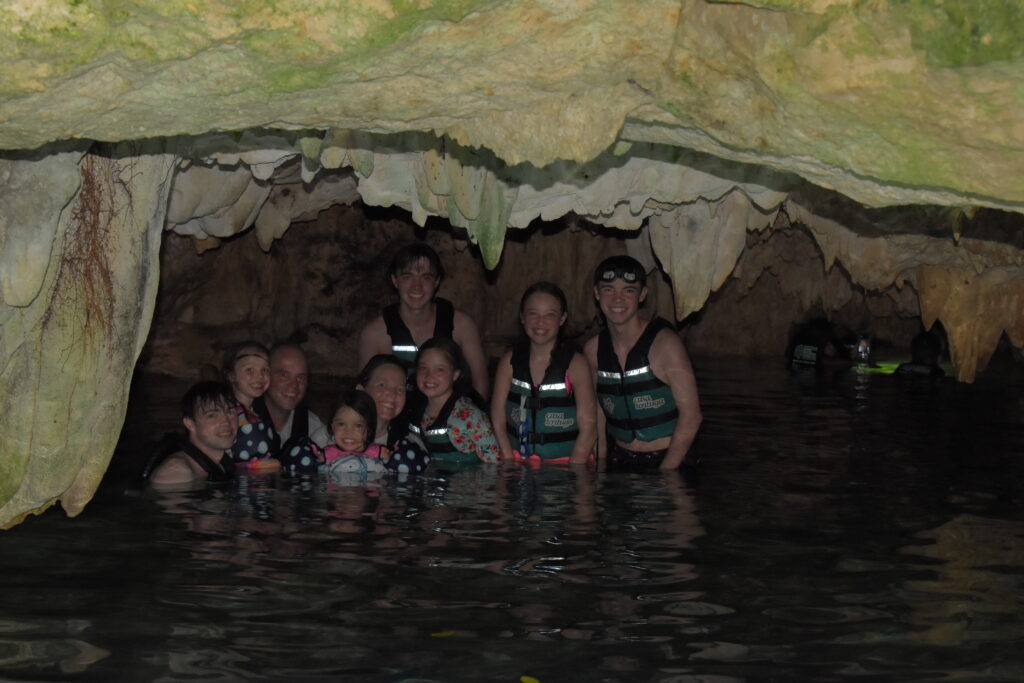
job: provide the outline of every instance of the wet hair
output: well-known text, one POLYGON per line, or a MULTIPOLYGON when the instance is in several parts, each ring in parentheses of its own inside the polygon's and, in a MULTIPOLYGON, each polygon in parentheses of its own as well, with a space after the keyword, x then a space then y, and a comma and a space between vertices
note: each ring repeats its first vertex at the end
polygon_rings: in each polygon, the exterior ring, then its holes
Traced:
POLYGON ((375 401, 366 391, 353 389, 342 393, 332 414, 331 427, 333 433, 333 419, 342 408, 350 408, 366 421, 367 434, 365 446, 373 442, 376 434, 376 425, 377 417, 375 401))
POLYGON ((205 381, 195 384, 186 391, 181 400, 180 407, 182 417, 194 420, 197 412, 205 406, 216 405, 234 406, 236 400, 233 393, 228 385, 222 382, 205 381))
POLYGON ((266 358, 269 364, 270 352, 261 342, 253 340, 247 340, 231 345, 225 352, 222 361, 222 373, 225 379, 227 379, 228 374, 234 371, 236 363, 244 357, 261 354, 266 358))
POLYGON ((646 286, 647 271, 640 262, 634 258, 626 255, 618 255, 607 258, 598 265, 594 273, 593 283, 596 286, 602 283, 612 282, 616 279, 622 279, 631 284, 636 284, 642 287, 646 286))
POLYGON ((560 287, 556 284, 546 281, 539 281, 529 286, 525 291, 520 302, 519 311, 521 315, 530 296, 538 292, 550 295, 557 299, 560 305, 562 313, 568 313, 568 306, 566 296, 560 287))
POLYGON ((407 366, 396 356, 392 354, 377 354, 369 359, 357 376, 355 380, 355 384, 365 387, 369 386, 370 379, 376 370, 381 367, 387 365, 393 365, 399 369, 405 374, 407 366))
POLYGON ((388 271, 389 275, 396 276, 403 271, 422 259, 426 259, 437 276, 439 284, 444 278, 445 272, 439 256, 435 250, 425 243, 417 241, 404 246, 397 251, 393 257, 388 271))
POLYGON ((484 405, 481 397, 473 388, 472 375, 460 346, 452 339, 445 337, 434 337, 421 345, 416 358, 416 368, 425 352, 434 349, 443 353, 451 364, 454 370, 459 371, 459 377, 453 381, 453 394, 466 396, 482 407, 484 405))

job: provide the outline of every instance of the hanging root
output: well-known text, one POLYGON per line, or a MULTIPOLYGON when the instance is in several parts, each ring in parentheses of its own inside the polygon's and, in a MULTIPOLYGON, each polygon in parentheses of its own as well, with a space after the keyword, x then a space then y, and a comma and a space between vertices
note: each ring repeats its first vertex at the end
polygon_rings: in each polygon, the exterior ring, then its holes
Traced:
POLYGON ((81 164, 81 187, 71 206, 70 220, 64 237, 58 270, 43 319, 44 328, 57 321, 81 329, 84 340, 93 341, 111 338, 114 334, 115 289, 110 259, 114 245, 112 224, 126 207, 119 200, 119 194, 131 201, 129 187, 116 161, 87 154, 81 164))

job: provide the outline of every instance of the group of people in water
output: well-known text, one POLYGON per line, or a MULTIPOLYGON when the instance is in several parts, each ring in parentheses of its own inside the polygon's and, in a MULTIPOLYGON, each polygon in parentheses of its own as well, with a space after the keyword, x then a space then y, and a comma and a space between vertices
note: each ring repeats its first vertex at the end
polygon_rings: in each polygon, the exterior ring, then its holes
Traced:
POLYGON ((225 382, 202 382, 191 387, 180 402, 185 434, 174 447, 160 452, 146 468, 146 478, 156 485, 185 485, 230 479, 239 468, 258 472, 421 473, 433 463, 518 462, 583 466, 595 462, 614 470, 676 469, 684 465, 702 419, 694 374, 682 341, 671 324, 661 318, 645 319, 640 312, 648 293, 645 267, 628 255, 604 259, 594 272, 593 292, 605 323, 602 331, 580 347, 563 333, 568 315, 566 296, 556 284, 540 281, 528 287, 520 302, 521 337, 498 362, 492 389, 477 324, 437 293, 445 274, 436 251, 419 241, 397 251, 388 273, 399 299, 363 328, 359 341, 360 372, 351 387, 342 392, 327 425, 305 406, 309 366, 302 347, 288 342, 269 349, 257 342, 243 342, 228 349, 222 367, 225 382))

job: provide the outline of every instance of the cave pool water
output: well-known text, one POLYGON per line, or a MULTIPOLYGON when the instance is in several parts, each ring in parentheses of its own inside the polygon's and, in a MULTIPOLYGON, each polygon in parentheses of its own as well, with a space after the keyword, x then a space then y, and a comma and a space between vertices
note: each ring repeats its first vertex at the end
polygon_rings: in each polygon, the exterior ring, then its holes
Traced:
POLYGON ((832 377, 793 375, 782 368, 719 362, 696 364, 706 420, 693 453, 702 457, 698 478, 480 466, 411 479, 364 482, 243 478, 229 488, 160 496, 140 491, 129 481, 147 455, 132 440, 174 424, 174 403, 182 387, 157 378, 136 380, 126 435, 95 501, 75 520, 53 509, 0 535, 0 680, 31 681, 663 681, 1024 681, 1024 391, 1018 374, 990 373, 971 386, 947 382, 932 386, 854 370, 832 377))

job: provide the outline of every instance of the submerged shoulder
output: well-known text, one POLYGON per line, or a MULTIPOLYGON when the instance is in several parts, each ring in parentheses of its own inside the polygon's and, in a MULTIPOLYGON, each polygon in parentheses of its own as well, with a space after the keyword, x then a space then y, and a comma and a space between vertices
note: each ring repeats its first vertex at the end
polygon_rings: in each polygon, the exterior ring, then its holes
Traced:
POLYGON ((205 477, 205 472, 195 464, 191 458, 181 450, 168 456, 151 474, 149 480, 151 484, 162 485, 188 484, 205 477))

